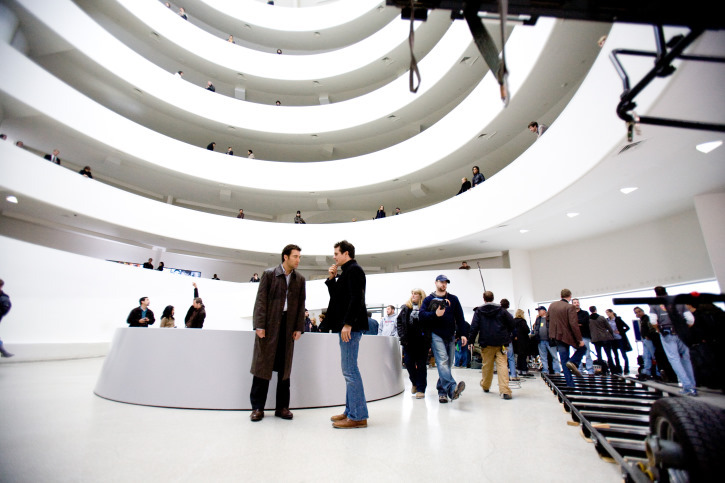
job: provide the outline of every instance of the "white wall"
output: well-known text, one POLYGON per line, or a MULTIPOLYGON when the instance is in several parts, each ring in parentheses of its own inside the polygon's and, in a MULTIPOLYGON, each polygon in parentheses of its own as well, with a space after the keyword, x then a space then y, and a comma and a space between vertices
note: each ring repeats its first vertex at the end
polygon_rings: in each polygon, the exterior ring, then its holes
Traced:
POLYGON ((260 273, 267 267, 255 262, 246 262, 238 260, 220 260, 212 257, 208 258, 169 252, 160 252, 152 247, 126 240, 114 240, 94 235, 67 231, 56 227, 36 224, 29 221, 3 216, 0 219, 0 235, 69 252, 105 260, 113 260, 138 263, 143 263, 149 258, 153 258, 154 267, 162 260, 166 267, 192 270, 202 272, 202 278, 210 279, 215 273, 224 281, 247 282, 254 272, 260 273))
MULTIPOLYGON (((182 327, 184 315, 191 303, 193 292, 192 282, 196 281, 207 310, 205 328, 235 330, 252 330, 250 321, 258 284, 197 279, 113 263, 28 243, 0 236, 0 276, 5 282, 5 292, 10 295, 13 307, 2 323, 2 339, 18 356, 17 344, 49 344, 108 343, 115 328, 126 326, 126 317, 141 296, 148 296, 157 321, 153 330, 160 325, 160 317, 165 305, 175 305, 177 326, 182 327)), ((367 302, 370 306, 392 304, 399 306, 409 298, 411 289, 421 287, 427 292, 434 290, 434 281, 438 271, 371 275, 367 277, 367 302)), ((451 279, 450 291, 458 296, 469 313, 471 308, 482 303, 480 278, 477 271, 450 270, 444 273, 451 279)), ((495 291, 497 297, 513 298, 510 270, 499 269, 484 271, 488 289, 495 291)), ((328 305, 329 297, 323 280, 307 282, 307 305, 315 314, 328 305)))
POLYGON ((721 287, 725 286, 725 224, 723 224, 723 213, 725 213, 725 192, 700 195, 694 198, 698 220, 701 226, 708 253, 717 279, 721 287))
POLYGON ((577 242, 531 251, 530 256, 535 300, 553 300, 558 299, 561 288, 568 288, 579 297, 651 288, 657 285, 670 285, 693 281, 712 279, 714 275, 696 213, 692 210, 683 213, 577 242))

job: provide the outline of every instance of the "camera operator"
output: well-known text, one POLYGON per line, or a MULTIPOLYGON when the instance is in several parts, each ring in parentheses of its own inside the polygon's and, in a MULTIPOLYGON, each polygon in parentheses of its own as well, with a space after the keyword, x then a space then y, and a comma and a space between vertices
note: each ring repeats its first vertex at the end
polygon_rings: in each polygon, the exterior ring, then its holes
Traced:
POLYGON ((461 347, 466 347, 469 325, 465 320, 461 305, 457 297, 447 292, 447 286, 450 281, 445 275, 438 275, 435 282, 436 291, 427 296, 421 305, 420 317, 424 324, 431 329, 432 335, 431 345, 439 375, 437 386, 440 403, 447 403, 449 399, 453 400, 457 399, 465 388, 465 383, 462 381, 457 384, 452 375, 451 369, 455 356, 455 341, 458 336, 461 340, 461 347))

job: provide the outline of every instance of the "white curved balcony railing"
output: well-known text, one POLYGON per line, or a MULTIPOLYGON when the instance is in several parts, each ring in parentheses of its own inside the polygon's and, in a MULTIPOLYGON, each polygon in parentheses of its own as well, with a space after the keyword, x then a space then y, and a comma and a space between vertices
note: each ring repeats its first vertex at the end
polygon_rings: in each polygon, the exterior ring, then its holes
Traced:
MULTIPOLYGON (((189 53, 223 68, 249 76, 279 80, 296 81, 321 81, 376 64, 394 48, 408 42, 409 24, 395 18, 376 33, 348 47, 318 54, 304 55, 276 55, 276 48, 268 52, 263 52, 232 44, 226 40, 210 34, 200 29, 189 22, 185 22, 159 2, 143 0, 115 0, 138 20, 174 44, 184 49, 189 53)), ((416 29, 436 31, 432 28, 426 29, 423 22, 416 22, 416 29)), ((443 20, 450 24, 450 19, 440 14, 434 22, 443 20)))
MULTIPOLYGON (((316 2, 317 6, 308 4, 302 8, 286 8, 282 5, 276 4, 279 8, 256 9, 250 12, 262 14, 262 18, 250 17, 241 19, 233 16, 221 5, 221 10, 201 0, 184 0, 184 5, 189 15, 189 21, 211 31, 233 34, 238 43, 257 49, 265 50, 281 48, 298 52, 310 52, 339 49, 363 39, 380 29, 395 17, 400 17, 400 9, 385 6, 384 0, 378 2, 368 1, 354 1, 335 2, 339 5, 332 6, 332 2, 316 2), (295 30, 288 29, 280 30, 278 25, 292 23, 295 30)), ((236 10, 240 3, 235 1, 231 6, 236 10)), ((242 8, 240 13, 244 16, 246 9, 242 8)), ((92 0, 80 0, 88 2, 92 0)))
MULTIPOLYGON (((19 0, 44 26, 60 35, 62 39, 77 48, 101 67, 119 76, 120 82, 128 83, 172 107, 183 111, 224 128, 230 126, 252 133, 261 133, 272 136, 289 135, 308 135, 336 132, 377 121, 384 125, 379 128, 382 132, 389 128, 387 116, 415 102, 423 102, 425 94, 442 78, 451 71, 471 44, 470 35, 465 24, 461 22, 454 23, 429 55, 420 62, 420 69, 426 74, 426 81, 416 96, 408 92, 407 78, 402 77, 380 89, 360 97, 333 104, 301 107, 282 107, 250 103, 217 95, 175 77, 131 50, 108 33, 68 0, 53 2, 52 6, 40 5, 32 0, 19 0)), ((434 102, 445 104, 447 99, 443 97, 434 102)), ((231 49, 235 46, 220 42, 231 49)))
POLYGON ((222 15, 228 16, 239 22, 270 30, 294 32, 312 32, 330 29, 354 22, 363 16, 375 10, 381 5, 385 5, 385 0, 361 0, 330 2, 318 6, 303 8, 270 7, 265 4, 249 0, 202 0, 202 2, 222 15))
MULTIPOLYGON (((102 223, 127 227, 143 233, 212 246, 266 253, 278 253, 278 246, 270 246, 269 240, 292 240, 305 248, 305 255, 329 255, 330 247, 340 239, 354 240, 359 255, 394 252, 442 244, 469 236, 477 235, 520 216, 557 195, 581 178, 624 141, 624 129, 614 110, 621 92, 620 81, 604 51, 598 58, 571 102, 543 137, 507 167, 478 188, 435 205, 399 216, 354 223, 315 225, 296 225, 240 220, 197 212, 146 199, 88 180, 5 143, 0 143, 0 187, 22 198, 27 197, 97 220, 102 223), (444 220, 447 224, 439 230, 431 229, 431 220, 444 220), (380 231, 397 235, 392 237, 379 237, 380 231), (592 124, 582 120, 596 120, 596 130, 592 124)), ((607 41, 607 51, 616 48, 654 48, 650 26, 614 25, 607 41)), ((638 113, 647 113, 661 94, 676 75, 652 85, 638 99, 638 113)), ((634 79, 651 69, 651 59, 634 59, 627 67, 634 79)), ((357 174, 353 167, 328 174, 332 179, 341 181, 357 174)))
MULTIPOLYGON (((439 161, 473 140, 503 109, 498 94, 498 85, 490 72, 467 97, 444 118, 419 135, 386 149, 361 156, 326 162, 304 163, 247 160, 243 163, 222 154, 204 150, 167 137, 132 122, 99 105, 58 80, 7 45, 1 44, 0 51, 5 67, 0 73, 0 87, 6 94, 88 137, 106 145, 109 149, 169 170, 228 185, 273 191, 313 191, 322 193, 374 185, 418 171, 439 161), (354 173, 354 176, 340 176, 340 173, 354 173)), ((576 35, 588 38, 581 29, 574 29, 575 35, 567 29, 568 23, 541 18, 535 27, 516 27, 507 43, 510 73, 509 82, 513 102, 528 78, 554 32, 578 42, 576 35)), ((166 84, 167 89, 178 88, 185 83, 179 81, 166 84)), ((558 64, 549 61, 547 68, 560 68, 558 64)), ((564 56, 556 56, 559 62, 571 61, 564 56)), ((255 122, 263 123, 264 119, 252 117, 255 122)), ((308 120, 300 118, 297 122, 310 124, 308 120)), ((214 94, 206 92, 211 100, 214 94)))

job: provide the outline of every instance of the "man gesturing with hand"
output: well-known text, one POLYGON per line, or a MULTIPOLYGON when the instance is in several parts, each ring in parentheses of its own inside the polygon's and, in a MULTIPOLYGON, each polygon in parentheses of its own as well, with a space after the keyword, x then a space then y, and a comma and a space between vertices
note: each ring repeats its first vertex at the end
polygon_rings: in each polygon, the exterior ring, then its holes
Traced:
POLYGON ((368 328, 367 310, 365 300, 366 277, 362 268, 355 260, 355 247, 347 241, 343 240, 334 245, 334 256, 335 264, 329 268, 326 283, 330 297, 325 321, 333 331, 340 333, 341 366, 346 385, 346 405, 344 413, 331 417, 333 427, 343 429, 367 427, 368 412, 361 375, 359 371, 357 361, 362 331, 368 328))

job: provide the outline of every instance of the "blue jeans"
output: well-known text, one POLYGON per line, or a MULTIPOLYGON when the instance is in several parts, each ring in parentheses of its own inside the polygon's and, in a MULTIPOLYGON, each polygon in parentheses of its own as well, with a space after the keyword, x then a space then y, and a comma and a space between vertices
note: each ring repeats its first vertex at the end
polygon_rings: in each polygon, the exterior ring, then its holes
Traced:
POLYGON ((557 345, 557 349, 563 370, 567 387, 574 387, 574 380, 572 374, 566 365, 569 361, 577 367, 580 363, 586 349, 586 347, 584 346, 577 347, 572 358, 569 357, 569 350, 570 346, 567 344, 559 342, 557 345))
POLYGON ((643 347, 643 357, 644 367, 642 371, 643 374, 651 376, 652 360, 655 356, 655 347, 653 341, 646 339, 642 339, 643 347))
POLYGON ((690 357, 689 350, 676 334, 665 335, 661 333, 661 341, 668 360, 683 387, 685 391, 695 389, 696 384, 690 357))
MULTIPOLYGON (((585 346, 586 369, 589 374, 593 374, 594 372, 592 355, 590 350, 591 338, 583 338, 585 346)), ((581 370, 584 364, 583 362, 579 364, 579 368, 581 372, 581 370)))
POLYGON ((350 420, 358 421, 368 419, 368 413, 362 378, 358 368, 357 362, 359 350, 359 346, 362 336, 362 332, 351 332, 349 342, 344 342, 340 336, 341 363, 342 373, 346 382, 346 405, 344 413, 350 420))
POLYGON ((513 378, 517 377, 517 374, 515 362, 515 357, 512 343, 509 343, 507 349, 507 360, 509 372, 509 378, 513 378))
POLYGON ((561 368, 559 364, 558 359, 555 348, 550 346, 548 340, 540 341, 538 345, 539 355, 542 362, 542 370, 547 373, 549 372, 547 357, 547 352, 552 354, 554 372, 558 373, 561 372, 561 368))
POLYGON ((456 344, 455 361, 455 367, 467 367, 470 362, 470 351, 468 345, 459 348, 459 343, 456 344))
POLYGON ((431 345, 437 368, 439 377, 436 386, 439 396, 443 396, 452 397, 456 387, 456 382, 453 378, 451 370, 454 361, 455 349, 455 341, 452 339, 444 339, 435 334, 432 334, 432 341, 431 345))

